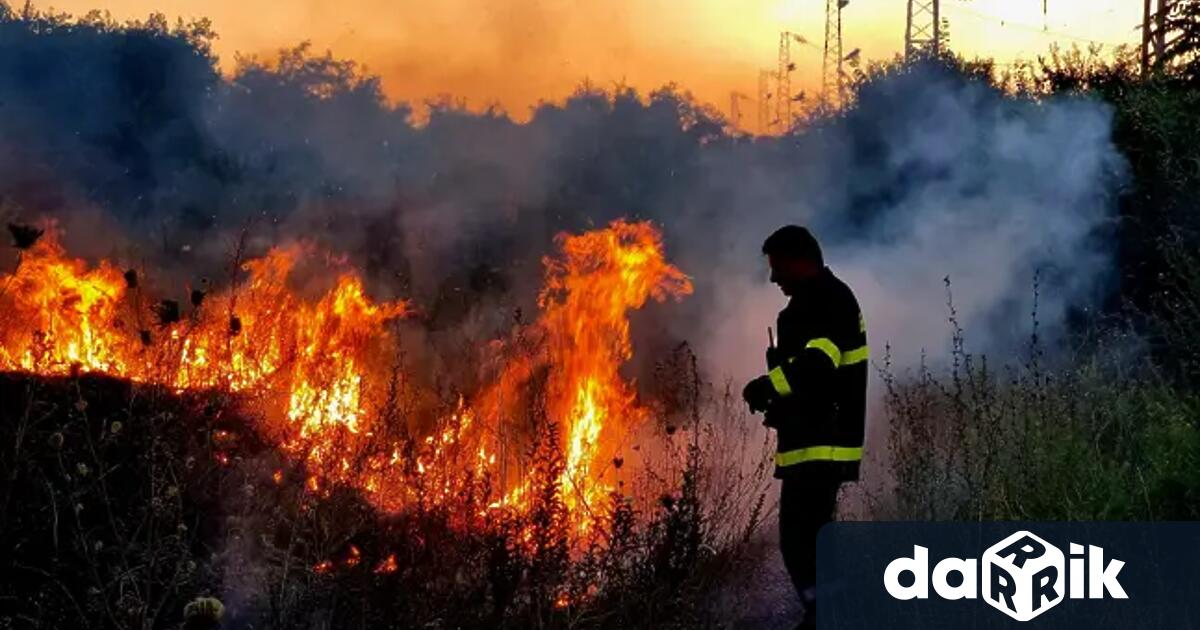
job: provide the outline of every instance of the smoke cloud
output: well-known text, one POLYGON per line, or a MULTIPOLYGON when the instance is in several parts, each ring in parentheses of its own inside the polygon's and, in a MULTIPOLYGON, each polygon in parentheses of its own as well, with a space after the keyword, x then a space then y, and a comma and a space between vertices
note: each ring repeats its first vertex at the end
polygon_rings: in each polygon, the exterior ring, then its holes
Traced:
MULTIPOLYGON (((1094 307, 1103 295, 1114 252, 1103 237, 1105 226, 1115 217, 1116 195, 1124 178, 1124 161, 1111 141, 1111 112, 1105 104, 1083 98, 1015 99, 938 67, 921 67, 892 73, 864 87, 857 105, 842 118, 818 125, 799 140, 801 155, 790 155, 793 176, 805 182, 785 193, 778 187, 754 192, 751 178, 734 185, 771 200, 755 207, 755 201, 716 233, 740 232, 730 243, 739 256, 749 257, 752 239, 787 221, 811 224, 825 244, 828 263, 856 289, 865 312, 876 359, 889 343, 898 366, 912 365, 924 349, 936 356, 950 344, 945 279, 950 280, 958 322, 965 328, 969 350, 1009 354, 1030 338, 1035 307, 1043 339, 1054 338, 1072 310, 1094 307)), ((728 340, 726 356, 742 356, 735 348, 761 346, 762 325, 781 304, 779 297, 750 281, 752 270, 731 261, 717 269, 738 290, 717 296, 722 314, 708 338, 728 340)), ((753 372, 757 365, 738 366, 736 372, 753 372)))
POLYGON ((162 284, 217 272, 244 227, 252 250, 289 238, 315 239, 359 264, 380 297, 410 297, 428 313, 429 330, 453 330, 460 325, 500 328, 516 308, 533 309, 544 256, 558 231, 586 229, 621 216, 655 220, 665 232, 669 256, 695 279, 696 294, 681 304, 656 305, 637 319, 638 348, 692 339, 711 379, 740 381, 760 371, 766 331, 784 300, 767 282, 759 247, 766 235, 784 223, 807 223, 824 243, 828 262, 860 293, 876 358, 889 343, 900 366, 948 344, 943 277, 952 280, 958 316, 974 349, 1004 351, 1027 333, 1037 274, 1040 284, 1039 318, 1044 333, 1056 330, 1072 309, 1087 308, 1101 296, 1113 259, 1100 235, 1114 212, 1124 164, 1110 139, 1111 113, 1104 104, 1080 98, 1017 100, 938 66, 894 70, 867 83, 851 110, 790 137, 753 139, 728 134, 718 117, 677 90, 604 92, 583 88, 563 103, 541 105, 524 124, 496 112, 477 114, 442 105, 418 126, 407 106, 386 104, 378 83, 349 63, 295 49, 271 64, 247 63, 227 80, 197 44, 158 28, 69 27, 11 19, 0 21, 0 185, 4 218, 62 217, 73 250, 163 268, 162 284))

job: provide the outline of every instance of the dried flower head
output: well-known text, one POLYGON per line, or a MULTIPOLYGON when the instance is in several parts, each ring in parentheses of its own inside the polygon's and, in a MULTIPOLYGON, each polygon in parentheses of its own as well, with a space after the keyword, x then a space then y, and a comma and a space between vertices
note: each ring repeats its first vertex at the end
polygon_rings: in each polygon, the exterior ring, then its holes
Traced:
POLYGON ((184 627, 190 629, 212 629, 218 627, 225 611, 225 607, 220 600, 212 597, 198 597, 187 604, 184 609, 184 627))
POLYGON ((153 309, 154 313, 158 320, 160 326, 164 327, 180 321, 180 307, 178 302, 173 300, 162 300, 159 304, 155 305, 153 309))
POLYGON ((41 237, 44 233, 44 229, 37 228, 28 225, 9 223, 8 229, 13 239, 14 246, 19 250, 27 250, 33 246, 41 237))

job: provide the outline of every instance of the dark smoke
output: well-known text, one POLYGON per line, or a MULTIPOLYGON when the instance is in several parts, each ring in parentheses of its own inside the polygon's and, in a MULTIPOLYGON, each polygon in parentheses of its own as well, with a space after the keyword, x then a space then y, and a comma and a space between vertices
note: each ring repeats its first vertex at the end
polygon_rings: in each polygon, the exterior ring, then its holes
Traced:
POLYGON ((248 60, 228 79, 216 72, 202 25, 171 28, 156 20, 130 28, 9 16, 0 23, 0 190, 5 218, 62 217, 74 250, 160 269, 159 283, 179 285, 220 271, 240 230, 247 229, 250 254, 280 239, 310 238, 349 255, 366 273, 379 297, 409 296, 426 311, 429 330, 453 330, 460 325, 501 326, 518 306, 531 311, 541 274, 540 260, 557 232, 602 225, 617 217, 653 219, 665 229, 669 256, 696 279, 697 294, 681 305, 658 308, 640 319, 639 344, 697 340, 712 378, 744 377, 758 370, 765 330, 782 301, 766 281, 758 248, 764 236, 784 222, 809 223, 823 240, 832 266, 859 287, 876 349, 891 340, 904 361, 945 344, 943 277, 951 276, 961 319, 981 348, 1004 348, 1026 331, 1036 272, 1040 280, 1042 325, 1052 331, 1070 309, 1093 305, 1111 264, 1098 231, 1112 216, 1123 165, 1110 140, 1110 114, 1106 106, 1084 99, 1017 100, 937 65, 895 70, 866 84, 851 110, 786 138, 752 139, 728 134, 719 117, 678 90, 602 92, 583 87, 565 102, 541 105, 524 125, 497 111, 473 113, 435 102, 425 123, 415 123, 410 106, 386 103, 377 80, 361 74, 357 66, 298 47, 268 64, 248 60))

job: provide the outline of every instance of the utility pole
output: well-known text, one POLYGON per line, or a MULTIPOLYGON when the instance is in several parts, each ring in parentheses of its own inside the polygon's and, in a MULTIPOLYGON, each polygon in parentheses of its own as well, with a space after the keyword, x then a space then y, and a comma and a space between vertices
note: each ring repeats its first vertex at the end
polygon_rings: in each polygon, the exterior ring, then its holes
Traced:
POLYGON ((1143 77, 1148 76, 1150 67, 1151 18, 1151 4, 1152 0, 1144 0, 1144 5, 1142 29, 1141 62, 1141 69, 1143 77))
POLYGON ((1152 11, 1151 0, 1144 0, 1142 32, 1141 67, 1143 76, 1148 75, 1151 69, 1164 62, 1167 34, 1167 26, 1166 21, 1172 4, 1172 0, 1156 0, 1156 11, 1152 11))
POLYGON ((1162 64, 1165 55, 1166 39, 1166 20, 1170 6, 1169 0, 1157 0, 1157 9, 1155 35, 1154 41, 1155 57, 1156 63, 1162 64))
POLYGON ((914 57, 920 54, 928 54, 936 57, 940 55, 941 29, 940 0, 907 0, 907 21, 905 43, 905 51, 906 59, 911 61, 914 57))

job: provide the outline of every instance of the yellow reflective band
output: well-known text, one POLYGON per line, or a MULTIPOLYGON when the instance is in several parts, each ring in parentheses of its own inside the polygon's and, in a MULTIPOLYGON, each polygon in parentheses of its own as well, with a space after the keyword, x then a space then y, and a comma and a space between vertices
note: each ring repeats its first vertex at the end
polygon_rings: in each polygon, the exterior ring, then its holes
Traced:
POLYGON ((869 347, 865 345, 864 346, 847 352, 842 355, 842 367, 848 366, 866 361, 869 359, 869 347))
POLYGON ((832 361, 835 368, 840 366, 842 362, 842 353, 834 343, 829 338, 817 338, 809 341, 806 345, 806 349, 818 349, 825 353, 832 361))
POLYGON ((865 333, 866 331, 865 318, 860 311, 858 318, 859 322, 859 333, 865 333))
POLYGON ((854 462, 862 460, 863 447, 815 446, 785 452, 777 453, 775 457, 776 466, 785 467, 812 461, 854 462))
POLYGON ((771 382, 778 394, 785 397, 791 394, 792 390, 783 372, 781 367, 776 367, 768 373, 771 382))

